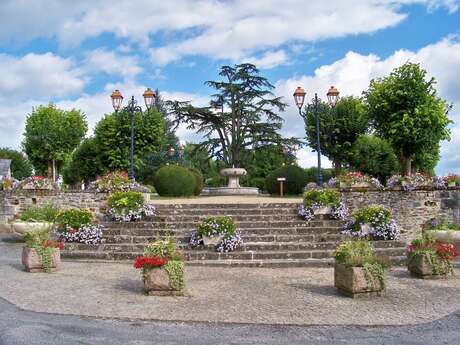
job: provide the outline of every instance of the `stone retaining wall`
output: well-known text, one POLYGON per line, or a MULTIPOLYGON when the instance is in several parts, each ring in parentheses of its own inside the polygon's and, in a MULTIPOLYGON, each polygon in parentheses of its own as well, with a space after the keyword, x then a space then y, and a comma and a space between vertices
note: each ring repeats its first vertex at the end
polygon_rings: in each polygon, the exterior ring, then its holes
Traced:
POLYGON ((404 239, 411 239, 417 236, 421 229, 421 225, 432 218, 439 217, 445 217, 460 224, 460 188, 450 188, 447 190, 418 190, 409 192, 393 190, 383 191, 370 190, 368 191, 342 190, 342 194, 351 212, 357 208, 373 204, 378 204, 383 205, 392 211, 394 217, 402 229, 402 234, 404 239))

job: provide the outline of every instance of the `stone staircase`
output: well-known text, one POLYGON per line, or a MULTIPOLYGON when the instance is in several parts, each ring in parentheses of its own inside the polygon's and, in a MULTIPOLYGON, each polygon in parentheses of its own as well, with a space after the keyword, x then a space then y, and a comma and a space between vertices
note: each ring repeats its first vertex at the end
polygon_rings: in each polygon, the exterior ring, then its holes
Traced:
MULTIPOLYGON (((67 244, 62 257, 78 259, 131 260, 142 253, 144 245, 157 238, 167 236, 175 237, 189 265, 228 266, 292 267, 327 265, 333 262, 331 255, 341 238, 342 222, 318 215, 313 222, 305 222, 297 216, 298 204, 290 203, 268 204, 193 204, 157 205, 157 215, 149 221, 126 223, 104 222, 104 243, 99 245, 67 244), (220 253, 208 248, 189 248, 188 243, 191 234, 201 220, 209 216, 230 215, 242 232, 244 244, 234 252, 220 253)), ((405 258, 406 242, 396 241, 374 241, 374 246, 379 254, 390 256, 394 262, 400 262, 405 258)))

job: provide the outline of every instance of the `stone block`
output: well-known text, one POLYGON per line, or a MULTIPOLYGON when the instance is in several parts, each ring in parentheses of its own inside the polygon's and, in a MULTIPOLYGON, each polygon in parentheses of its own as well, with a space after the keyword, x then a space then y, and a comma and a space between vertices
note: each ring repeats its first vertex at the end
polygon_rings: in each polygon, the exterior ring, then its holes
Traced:
POLYGON ((368 282, 363 267, 347 267, 341 263, 336 263, 334 269, 334 286, 342 293, 353 298, 378 295, 379 296, 384 293, 384 287, 377 278, 372 281, 372 283, 368 282))

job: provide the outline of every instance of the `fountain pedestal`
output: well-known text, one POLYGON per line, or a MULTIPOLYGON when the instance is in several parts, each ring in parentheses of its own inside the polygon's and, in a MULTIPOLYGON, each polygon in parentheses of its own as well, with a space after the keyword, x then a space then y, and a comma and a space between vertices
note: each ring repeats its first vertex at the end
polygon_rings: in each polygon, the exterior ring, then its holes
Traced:
POLYGON ((240 177, 247 175, 247 170, 240 168, 227 168, 220 171, 221 176, 228 177, 229 181, 227 187, 207 188, 207 195, 258 195, 259 192, 258 188, 250 187, 241 187, 239 181, 240 177))

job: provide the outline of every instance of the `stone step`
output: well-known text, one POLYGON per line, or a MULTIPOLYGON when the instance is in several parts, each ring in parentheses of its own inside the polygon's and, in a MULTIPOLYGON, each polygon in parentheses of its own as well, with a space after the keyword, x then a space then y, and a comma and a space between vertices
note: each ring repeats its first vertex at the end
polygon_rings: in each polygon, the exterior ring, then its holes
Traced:
MULTIPOLYGON (((241 214, 230 216, 234 222, 252 222, 256 221, 261 222, 288 221, 304 221, 296 214, 282 214, 260 215, 250 215, 241 214)), ((206 214, 201 216, 195 215, 191 216, 187 215, 171 215, 169 216, 159 215, 154 218, 154 221, 158 221, 172 223, 177 223, 190 222, 199 223, 210 216, 206 214)))
POLYGON ((227 204, 229 203, 221 204, 199 204, 195 203, 185 204, 160 204, 153 202, 149 202, 159 211, 176 211, 184 212, 190 210, 198 210, 202 211, 209 210, 245 210, 288 209, 296 208, 301 203, 296 201, 286 203, 241 203, 227 204))

